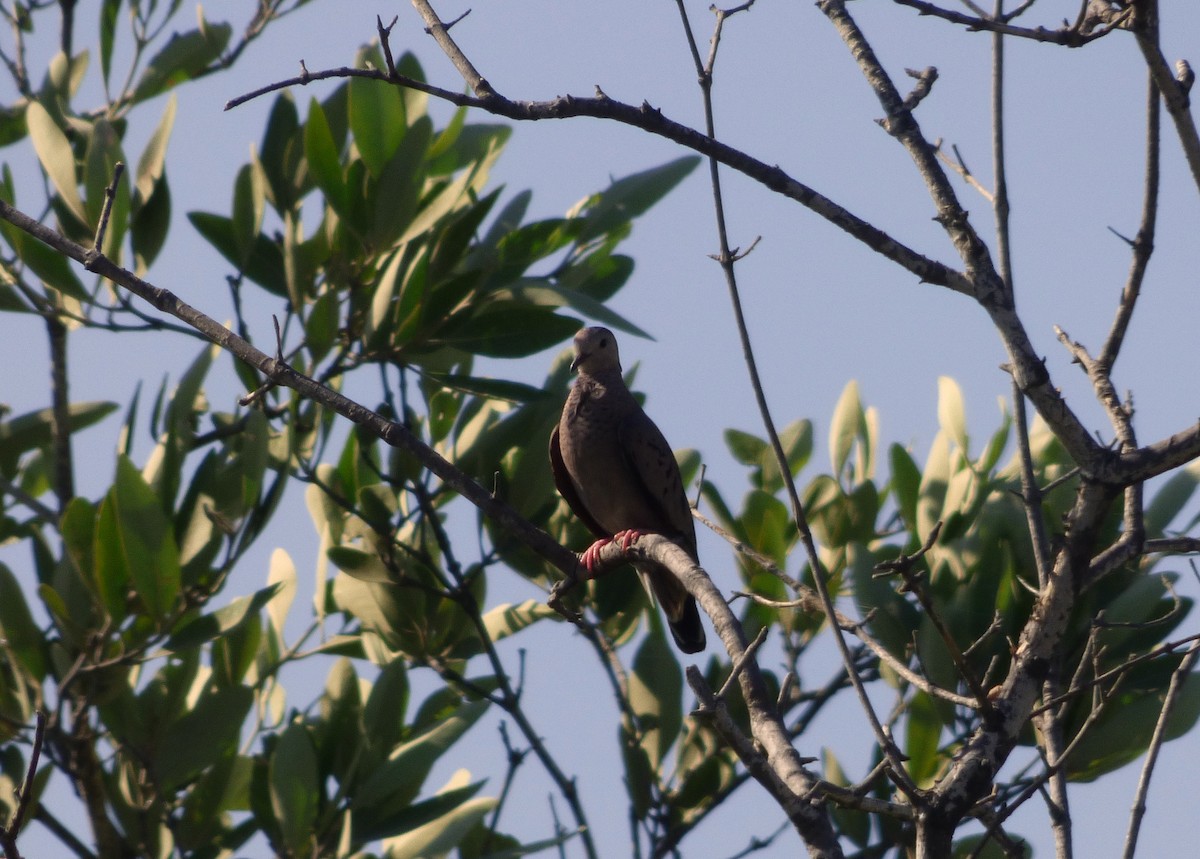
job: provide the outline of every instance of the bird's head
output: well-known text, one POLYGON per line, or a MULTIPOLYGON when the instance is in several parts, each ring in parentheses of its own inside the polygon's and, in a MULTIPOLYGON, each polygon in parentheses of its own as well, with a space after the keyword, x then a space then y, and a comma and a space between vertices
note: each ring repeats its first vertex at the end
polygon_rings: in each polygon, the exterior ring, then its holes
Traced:
POLYGON ((587 327, 579 331, 574 338, 574 358, 571 364, 571 369, 587 375, 595 375, 602 372, 614 370, 619 372, 621 368, 616 340, 612 332, 604 327, 587 327))

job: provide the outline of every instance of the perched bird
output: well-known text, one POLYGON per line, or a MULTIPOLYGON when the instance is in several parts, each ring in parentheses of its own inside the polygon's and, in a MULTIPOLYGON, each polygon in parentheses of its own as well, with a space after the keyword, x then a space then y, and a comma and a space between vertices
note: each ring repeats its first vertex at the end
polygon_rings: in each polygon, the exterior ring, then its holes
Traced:
MULTIPOLYGON (((642 409, 624 383, 615 336, 607 328, 591 327, 580 330, 574 338, 575 355, 570 368, 580 375, 569 393, 559 423, 550 437, 550 458, 556 487, 576 515, 599 539, 581 557, 590 573, 599 549, 616 538, 626 547, 642 533, 657 533, 677 541, 694 560, 698 560, 694 524, 675 457, 661 432, 642 409)), ((648 565, 635 565, 665 612, 675 643, 687 654, 705 649, 705 635, 695 600, 671 572, 648 565)))

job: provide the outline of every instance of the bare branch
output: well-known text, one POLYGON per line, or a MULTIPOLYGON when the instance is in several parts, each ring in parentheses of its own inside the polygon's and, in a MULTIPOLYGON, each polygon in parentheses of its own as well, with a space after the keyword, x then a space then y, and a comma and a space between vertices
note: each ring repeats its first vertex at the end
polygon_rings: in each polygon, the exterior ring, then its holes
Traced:
POLYGON ((958 251, 972 285, 971 294, 990 317, 1004 343, 1016 381, 1085 473, 1091 473, 1108 454, 1097 444, 1054 386, 1016 311, 1013 295, 993 263, 990 252, 969 220, 938 160, 935 147, 925 138, 912 112, 905 108, 903 99, 846 7, 846 0, 820 0, 818 6, 834 26, 853 56, 884 110, 883 128, 906 148, 926 185, 937 212, 936 218, 958 251))
POLYGON ((1111 328, 1097 359, 1101 367, 1110 372, 1118 356, 1137 301, 1153 249, 1157 218, 1160 169, 1160 117, 1158 88, 1152 79, 1148 83, 1146 156, 1141 223, 1135 238, 1129 242, 1132 250, 1131 268, 1111 328))
POLYGON ((1031 28, 1011 25, 1007 22, 1030 6, 1033 2, 1028 2, 1009 16, 988 16, 975 6, 975 17, 944 8, 926 0, 893 0, 896 4, 917 10, 920 14, 935 17, 964 27, 969 31, 984 31, 1046 43, 1056 44, 1074 48, 1081 47, 1127 25, 1130 16, 1126 14, 1115 18, 1108 22, 1082 14, 1074 25, 1051 29, 1039 26, 1031 28))
POLYGON ((1134 804, 1124 847, 1123 859, 1132 859, 1135 853, 1141 823, 1146 810, 1146 798, 1159 753, 1166 738, 1167 725, 1172 711, 1183 689, 1184 683, 1188 680, 1200 654, 1200 641, 1194 641, 1172 676, 1147 753, 1136 791, 1134 804))
POLYGON ((1152 78, 1173 121, 1196 187, 1200 190, 1200 134, 1191 115, 1187 90, 1176 78, 1162 52, 1159 42, 1157 1, 1151 0, 1145 3, 1131 4, 1129 8, 1137 10, 1137 25, 1134 30, 1136 38, 1152 78))
POLYGON ((426 0, 412 0, 413 4, 426 23, 426 32, 433 36, 438 45, 452 62, 476 96, 486 99, 496 94, 493 88, 478 72, 473 65, 463 53, 448 32, 449 27, 443 23, 426 0))
POLYGON ((6 825, 0 825, 0 847, 3 851, 6 859, 22 859, 16 843, 33 798, 33 786, 45 737, 46 725, 46 716, 40 709, 36 714, 36 721, 30 756, 24 779, 16 797, 16 806, 11 818, 6 825))
POLYGON ((513 101, 496 94, 484 99, 437 87, 400 75, 390 76, 381 70, 344 68, 310 73, 273 83, 228 101, 225 109, 231 109, 263 95, 316 81, 348 77, 359 77, 396 83, 457 105, 481 109, 498 116, 519 121, 589 117, 607 119, 629 125, 672 141, 688 149, 712 158, 760 183, 769 189, 799 203, 913 274, 922 282, 940 286, 965 294, 971 294, 970 286, 960 272, 922 255, 788 174, 776 165, 770 165, 687 126, 667 118, 661 111, 644 102, 639 106, 630 105, 601 94, 594 97, 562 96, 551 101, 513 101))

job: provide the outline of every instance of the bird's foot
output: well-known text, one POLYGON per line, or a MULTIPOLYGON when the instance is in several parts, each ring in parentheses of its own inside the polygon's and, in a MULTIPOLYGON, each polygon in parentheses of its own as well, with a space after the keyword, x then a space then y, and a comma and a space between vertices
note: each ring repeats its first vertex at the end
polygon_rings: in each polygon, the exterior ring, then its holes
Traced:
POLYGON ((615 542, 619 544, 623 550, 627 551, 634 542, 644 534, 640 531, 633 528, 616 533, 612 538, 605 538, 595 541, 580 557, 580 563, 587 572, 587 579, 595 578, 595 566, 599 564, 599 553, 607 545, 615 542))
POLYGON ((612 541, 619 542, 623 550, 628 550, 631 545, 643 535, 643 532, 636 529, 629 529, 616 533, 612 541))
POLYGON ((604 538, 594 542, 592 545, 587 548, 580 558, 580 563, 587 572, 587 578, 594 578, 594 567, 599 561, 599 553, 603 547, 612 542, 612 539, 604 538))

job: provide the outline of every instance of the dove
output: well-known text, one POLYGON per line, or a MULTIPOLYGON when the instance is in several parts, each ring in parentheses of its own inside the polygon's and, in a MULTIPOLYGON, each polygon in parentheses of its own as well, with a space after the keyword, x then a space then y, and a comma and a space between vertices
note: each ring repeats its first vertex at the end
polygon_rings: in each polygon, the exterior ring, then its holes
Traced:
MULTIPOLYGON (((657 533, 674 540, 698 563, 695 528, 676 461, 667 441, 627 388, 622 375, 616 338, 609 329, 589 326, 575 334, 572 367, 579 375, 569 394, 559 422, 550 437, 550 459, 556 488, 578 518, 599 538, 584 553, 580 561, 590 573, 601 548, 616 539, 626 548, 643 533, 657 533)), ((686 654, 704 650, 706 638, 695 601, 676 577, 658 566, 635 565, 664 611, 676 645, 686 654)))

